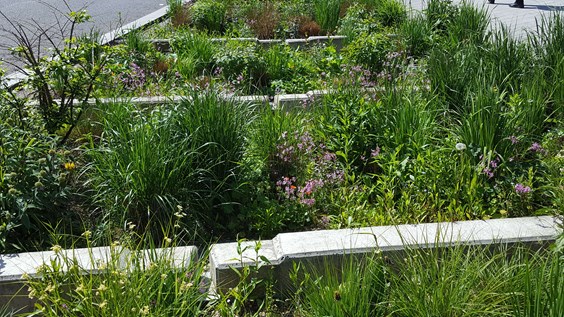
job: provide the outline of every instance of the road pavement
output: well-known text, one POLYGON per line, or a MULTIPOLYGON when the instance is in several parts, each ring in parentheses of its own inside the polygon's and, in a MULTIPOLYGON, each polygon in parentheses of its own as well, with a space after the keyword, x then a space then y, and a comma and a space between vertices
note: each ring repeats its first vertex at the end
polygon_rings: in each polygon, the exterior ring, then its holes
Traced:
MULTIPOLYGON (((524 0, 525 8, 522 9, 509 7, 515 0, 495 0, 495 4, 489 4, 487 0, 452 0, 453 3, 458 4, 463 2, 470 3, 477 7, 486 9, 491 19, 490 28, 497 28, 501 24, 505 25, 512 33, 514 37, 522 39, 526 38, 527 34, 536 32, 537 22, 540 22, 543 17, 548 17, 552 14, 557 13, 564 13, 564 2, 561 0, 524 0)), ((406 5, 415 11, 422 11, 427 7, 428 0, 403 0, 406 5)))
MULTIPOLYGON (((62 20, 64 13, 85 9, 92 17, 91 22, 86 23, 79 28, 79 32, 87 32, 93 28, 103 34, 151 13, 162 8, 167 5, 167 0, 67 0, 68 8, 64 0, 0 0, 0 10, 10 21, 23 24, 34 28, 33 24, 37 23, 44 28, 49 28, 57 23, 57 19, 62 20)), ((14 61, 9 53, 8 48, 14 46, 14 42, 7 31, 11 30, 10 22, 0 15, 0 60, 14 61)), ((6 65, 1 66, 6 69, 11 70, 11 68, 6 65)))

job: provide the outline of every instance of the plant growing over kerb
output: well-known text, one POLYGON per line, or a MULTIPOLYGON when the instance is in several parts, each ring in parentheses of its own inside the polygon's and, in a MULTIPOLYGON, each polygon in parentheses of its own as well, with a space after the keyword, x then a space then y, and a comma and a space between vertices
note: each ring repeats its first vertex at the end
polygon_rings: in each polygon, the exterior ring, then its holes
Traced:
MULTIPOLYGON (((273 293, 272 284, 273 284, 272 277, 268 275, 265 279, 262 272, 266 266, 272 264, 266 256, 259 254, 262 247, 261 241, 255 241, 253 245, 244 239, 237 240, 237 252, 238 258, 231 259, 239 262, 236 267, 231 268, 238 280, 236 286, 219 295, 213 303, 217 315, 224 316, 262 316, 261 312, 268 310, 273 293), (245 256, 248 252, 254 251, 254 257, 245 256), (260 291, 264 291, 264 295, 256 294, 260 291), (246 264, 247 261, 252 261, 250 265, 246 264)), ((271 270, 266 273, 271 273, 271 270)))
MULTIPOLYGON (((29 94, 37 100, 37 107, 46 130, 50 133, 60 132, 65 136, 60 140, 61 145, 66 142, 83 113, 106 64, 109 60, 107 52, 98 41, 96 33, 91 31, 89 35, 80 37, 76 35, 78 25, 88 21, 90 17, 84 10, 72 11, 67 3, 65 3, 70 12, 64 15, 62 20, 58 19, 56 24, 50 27, 41 26, 37 21, 27 24, 10 21, 6 15, 0 11, 0 15, 7 21, 12 29, 4 31, 9 33, 15 46, 11 51, 18 61, 9 63, 16 69, 27 76, 18 88, 18 92, 29 94), (45 54, 45 42, 49 48, 50 54, 45 54), (64 38, 61 44, 58 39, 58 35, 64 38)), ((19 93, 11 93, 6 95, 10 104, 20 110, 28 99, 20 97, 19 93)), ((20 114, 20 120, 24 120, 24 115, 20 114)))

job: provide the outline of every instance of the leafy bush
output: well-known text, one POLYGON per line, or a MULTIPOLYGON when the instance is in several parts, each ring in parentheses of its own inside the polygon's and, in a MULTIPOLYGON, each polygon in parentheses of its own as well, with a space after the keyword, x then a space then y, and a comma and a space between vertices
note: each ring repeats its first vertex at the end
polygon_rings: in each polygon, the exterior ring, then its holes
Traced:
POLYGON ((451 22, 458 14, 458 10, 457 6, 453 4, 451 0, 431 0, 427 2, 427 6, 425 10, 426 17, 429 24, 434 30, 440 34, 445 34, 446 31, 451 22))
POLYGON ((379 33, 374 33, 372 34, 365 34, 359 37, 346 46, 343 50, 344 57, 350 65, 360 65, 376 74, 382 70, 383 64, 387 53, 393 49, 393 41, 386 35, 379 33))
POLYGON ((237 87, 248 93, 253 91, 257 88, 264 87, 266 83, 265 68, 265 62, 261 55, 255 43, 233 41, 229 41, 214 54, 214 61, 216 66, 220 71, 223 77, 232 83, 237 87))
POLYGON ((70 209, 73 199, 73 181, 77 165, 70 154, 57 147, 58 138, 33 131, 27 131, 0 123, 0 188, 0 252, 4 253, 15 248, 41 248, 50 235, 49 229, 58 227, 62 230, 71 230, 77 218, 70 209), (66 219, 60 225, 61 219, 66 219))
POLYGON ((196 27, 197 29, 211 33, 222 33, 225 28, 225 19, 227 8, 222 2, 213 0, 202 0, 194 3, 190 8, 190 17, 192 25, 196 27))
POLYGON ((405 20, 407 16, 407 12, 405 6, 402 2, 395 0, 386 0, 379 3, 376 9, 376 16, 381 24, 386 27, 394 27, 399 25, 405 20))
POLYGON ((347 36, 347 42, 350 42, 364 34, 369 34, 378 32, 381 27, 380 21, 376 17, 374 11, 367 10, 363 5, 353 4, 347 10, 344 16, 340 19, 338 31, 338 34, 347 36))
POLYGON ((376 150, 377 146, 376 141, 372 136, 379 132, 379 128, 376 124, 377 116, 379 105, 368 100, 358 89, 350 88, 339 91, 339 93, 331 94, 324 97, 320 106, 315 108, 315 133, 328 150, 337 154, 337 156, 344 164, 348 173, 353 172, 358 168, 362 167, 366 163, 361 159, 371 157, 371 151, 376 150))

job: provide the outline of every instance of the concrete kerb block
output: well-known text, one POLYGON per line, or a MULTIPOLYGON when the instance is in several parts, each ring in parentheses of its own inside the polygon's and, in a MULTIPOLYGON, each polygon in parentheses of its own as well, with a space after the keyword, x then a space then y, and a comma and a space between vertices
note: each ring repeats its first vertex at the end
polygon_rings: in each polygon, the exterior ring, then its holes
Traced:
POLYGON ((310 97, 306 94, 283 94, 274 96, 273 108, 288 109, 299 107, 303 107, 305 103, 307 103, 310 97))
MULTIPOLYGON (((0 307, 5 306, 21 312, 31 312, 36 300, 28 298, 28 291, 24 288, 25 282, 24 274, 37 278, 41 273, 40 268, 44 265, 50 266, 55 260, 62 265, 62 270, 67 270, 69 265, 77 265, 86 274, 98 274, 103 273, 108 263, 117 261, 118 267, 127 269, 131 262, 132 251, 118 246, 116 247, 102 247, 62 250, 58 252, 50 251, 13 254, 0 255, 0 307)), ((138 251, 142 253, 143 265, 147 268, 154 262, 165 257, 172 261, 171 265, 176 268, 187 267, 197 256, 197 248, 193 246, 182 246, 184 247, 164 248, 138 251)))
POLYGON ((336 35, 338 36, 311 36, 307 38, 307 43, 311 45, 316 45, 314 44, 323 45, 329 45, 334 46, 337 51, 341 50, 344 44, 344 40, 346 39, 346 36, 340 36, 336 35))
POLYGON ((246 266, 256 266, 260 264, 261 268, 257 277, 262 278, 268 277, 274 268, 280 265, 283 260, 277 253, 272 240, 264 240, 262 241, 248 241, 218 244, 214 244, 210 251, 209 258, 212 288, 209 290, 215 294, 222 294, 237 286, 240 281, 240 276, 234 271, 241 269, 246 266), (257 247, 257 243, 260 243, 260 248, 257 247))
POLYGON ((308 39, 286 39, 285 42, 288 45, 293 49, 299 49, 306 48, 308 43, 307 40, 308 39))
POLYGON ((165 248, 149 249, 140 251, 143 255, 143 264, 146 269, 150 268, 152 264, 162 260, 163 258, 171 261, 171 266, 174 268, 182 268, 189 267, 195 259, 198 259, 198 251, 197 247, 193 246, 182 246, 180 247, 165 248))
MULTIPOLYGON (((488 248, 494 245, 505 246, 521 245, 530 247, 539 248, 553 242, 561 231, 555 218, 549 216, 521 218, 467 221, 448 223, 435 223, 412 225, 386 226, 354 229, 330 230, 279 234, 273 240, 263 241, 259 254, 264 255, 268 262, 260 272, 260 276, 265 276, 269 273, 274 277, 276 288, 282 295, 291 292, 292 285, 289 279, 289 273, 295 263, 305 263, 316 266, 320 271, 327 262, 337 263, 349 255, 364 256, 378 250, 385 256, 394 257, 400 256, 410 249, 425 248, 442 248, 460 244, 470 247, 488 248)), ((237 274, 232 270, 239 269, 245 265, 257 265, 247 258, 253 259, 254 249, 251 254, 244 252, 242 257, 237 255, 237 243, 213 245, 210 256, 212 283, 221 293, 237 285, 237 274)), ((245 242, 244 246, 253 245, 253 242, 245 242)))
POLYGON ((97 274, 113 257, 118 257, 119 265, 125 265, 129 252, 128 250, 121 248, 98 247, 87 249, 62 250, 58 252, 50 251, 0 255, 0 307, 7 305, 12 308, 24 312, 32 310, 35 300, 29 298, 27 289, 24 289, 25 279, 23 275, 26 274, 32 277, 37 277, 41 274, 40 269, 44 264, 49 266, 55 261, 61 265, 63 270, 67 270, 70 263, 75 264, 85 271, 97 274))
POLYGON ((258 42, 262 47, 264 49, 268 49, 273 46, 275 45, 279 45, 284 43, 284 41, 279 39, 267 39, 263 40, 258 40, 258 42))
POLYGON ((238 42, 245 42, 252 43, 258 46, 259 42, 258 38, 212 38, 210 41, 213 43, 219 43, 238 42))

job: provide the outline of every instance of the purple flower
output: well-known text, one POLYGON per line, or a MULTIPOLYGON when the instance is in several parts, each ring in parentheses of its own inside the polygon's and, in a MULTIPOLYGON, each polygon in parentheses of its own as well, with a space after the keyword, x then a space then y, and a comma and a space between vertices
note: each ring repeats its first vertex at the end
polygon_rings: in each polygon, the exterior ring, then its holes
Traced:
POLYGON ((319 188, 323 187, 324 183, 323 180, 318 180, 312 179, 314 180, 308 180, 303 188, 300 189, 300 193, 302 196, 302 198, 304 194, 306 195, 310 195, 317 189, 315 188, 319 188))
POLYGON ((199 292, 202 294, 206 293, 208 289, 208 287, 204 279, 203 279, 201 280, 200 280, 198 288, 199 292))
POLYGON ((529 147, 529 149, 530 151, 540 153, 544 153, 545 151, 539 143, 535 142, 529 147))
POLYGON ((328 227, 330 222, 330 218, 326 215, 323 215, 320 220, 322 226, 326 228, 327 227, 328 227))
POLYGON ((514 145, 518 143, 519 141, 517 137, 513 135, 511 136, 508 137, 508 138, 511 142, 514 145))
POLYGON ((514 188, 515 188, 515 192, 520 195, 524 195, 530 192, 531 192, 531 188, 528 186, 524 186, 523 184, 517 183, 519 184, 516 184, 514 188))
POLYGON ((333 153, 329 152, 325 152, 323 156, 323 160, 328 161, 335 161, 336 159, 336 155, 333 153))
POLYGON ((121 74, 119 77, 120 80, 125 87, 130 90, 135 90, 141 88, 145 84, 146 78, 144 70, 136 64, 132 62, 129 66, 129 72, 121 74))
POLYGON ((311 207, 312 206, 315 204, 315 199, 311 198, 309 199, 302 199, 300 202, 303 204, 311 207))
POLYGON ((334 170, 334 171, 326 175, 326 178, 327 182, 332 183, 339 183, 343 181, 344 179, 344 171, 342 170, 334 170))
POLYGON ((378 145, 375 149, 371 150, 371 157, 375 157, 379 156, 381 150, 379 146, 378 145))
POLYGON ((489 178, 490 178, 490 179, 494 177, 494 175, 493 171, 486 167, 487 168, 484 168, 482 172, 489 178))
POLYGON ((494 169, 498 167, 498 163, 497 160, 492 160, 490 163, 491 168, 494 169))

